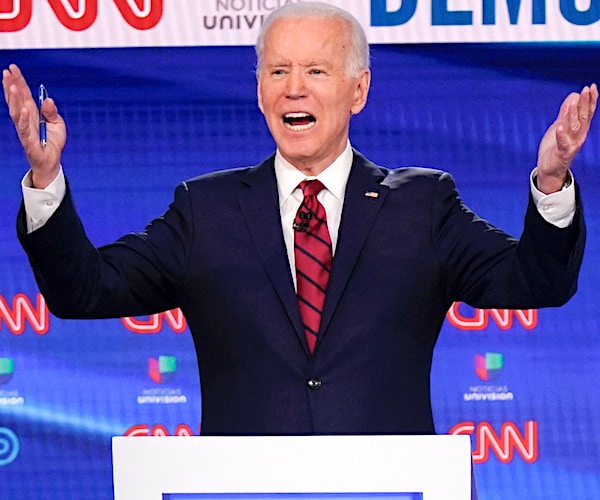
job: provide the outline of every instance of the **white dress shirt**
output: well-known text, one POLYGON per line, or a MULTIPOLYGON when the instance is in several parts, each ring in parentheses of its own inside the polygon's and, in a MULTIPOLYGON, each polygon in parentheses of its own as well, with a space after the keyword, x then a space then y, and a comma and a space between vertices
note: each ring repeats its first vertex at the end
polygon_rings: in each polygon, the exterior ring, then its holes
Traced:
MULTIPOLYGON (((280 213, 284 238, 291 270, 295 270, 294 239, 294 232, 292 227, 294 219, 303 199, 302 191, 298 187, 301 181, 308 179, 317 179, 326 187, 316 196, 325 209, 332 246, 333 256, 335 253, 346 186, 353 160, 353 153, 348 141, 345 149, 332 164, 317 176, 308 177, 286 161, 277 150, 275 157, 275 169, 279 198, 280 213)), ((294 272, 291 274, 296 285, 296 277, 294 272)))

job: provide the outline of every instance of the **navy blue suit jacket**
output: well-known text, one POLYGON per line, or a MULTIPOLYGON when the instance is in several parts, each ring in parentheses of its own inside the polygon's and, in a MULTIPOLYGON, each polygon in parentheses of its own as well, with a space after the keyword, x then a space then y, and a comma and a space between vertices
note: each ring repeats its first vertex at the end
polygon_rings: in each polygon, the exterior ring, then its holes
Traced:
POLYGON ((564 304, 575 291, 586 233, 579 205, 573 225, 563 230, 546 223, 530 203, 521 240, 517 241, 476 216, 462 204, 450 175, 439 171, 416 168, 388 169, 376 166, 356 152, 346 192, 336 251, 316 352, 310 356, 304 337, 281 228, 273 156, 255 167, 219 172, 187 181, 177 188, 174 200, 166 214, 150 223, 143 233, 127 235, 113 244, 96 250, 87 239, 73 205, 70 192, 46 226, 26 236, 23 213, 19 219, 19 234, 50 310, 59 317, 91 318, 145 315, 177 307, 183 310, 195 342, 200 370, 204 434, 301 434, 434 433, 430 401, 429 380, 433 349, 448 308, 456 300, 482 308, 534 308, 564 304))

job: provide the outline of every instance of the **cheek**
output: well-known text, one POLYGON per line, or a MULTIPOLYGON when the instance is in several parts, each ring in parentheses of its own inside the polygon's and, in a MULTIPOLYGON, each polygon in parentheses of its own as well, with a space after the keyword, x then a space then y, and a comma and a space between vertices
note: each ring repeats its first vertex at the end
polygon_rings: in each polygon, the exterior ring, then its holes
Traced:
POLYGON ((268 82, 259 82, 257 89, 258 105, 262 112, 266 114, 272 109, 274 92, 272 86, 268 82))
POLYGON ((276 114, 276 100, 273 94, 266 92, 262 92, 259 96, 259 106, 264 115, 267 117, 270 115, 273 116, 276 114))

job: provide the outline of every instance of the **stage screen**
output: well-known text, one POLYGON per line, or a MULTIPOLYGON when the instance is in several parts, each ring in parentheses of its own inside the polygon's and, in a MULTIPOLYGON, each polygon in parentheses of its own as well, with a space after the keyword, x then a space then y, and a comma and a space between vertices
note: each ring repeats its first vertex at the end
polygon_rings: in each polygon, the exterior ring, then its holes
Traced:
MULTIPOLYGON (((0 119, 0 202, 0 416, 0 497, 14 499, 105 499, 112 498, 111 437, 117 435, 198 435, 201 428, 199 374, 192 338, 178 309, 154 316, 97 321, 61 320, 51 315, 36 286, 28 261, 16 238, 15 217, 21 202, 20 182, 28 167, 6 109, 0 119)), ((85 30, 71 29, 72 48, 53 41, 45 49, 39 30, 28 48, 13 19, 14 43, 0 43, 0 65, 17 63, 32 86, 44 83, 68 125, 68 139, 62 162, 77 208, 93 243, 103 245, 131 231, 141 231, 148 222, 165 211, 179 182, 204 173, 256 164, 272 153, 275 147, 256 103, 255 56, 245 37, 236 45, 235 30, 229 30, 230 44, 217 39, 200 46, 182 42, 179 47, 151 40, 152 27, 138 28, 145 41, 102 46, 81 47, 85 30)), ((582 194, 589 234, 577 295, 562 308, 520 311, 478 310, 456 303, 449 312, 436 349, 432 379, 432 396, 437 433, 470 433, 480 499, 600 498, 600 392, 596 387, 600 349, 600 268, 600 124, 597 116, 591 134, 572 169, 582 194)), ((516 236, 520 235, 539 139, 556 116, 563 97, 599 79, 600 45, 595 41, 567 40, 501 40, 494 40, 414 40, 409 43, 381 40, 372 45, 372 88, 365 111, 351 120, 351 144, 373 161, 389 168, 416 164, 452 172, 464 202, 479 215, 516 236)), ((0 2, 0 42, 10 33, 1 22, 10 16, 9 2, 0 2)), ((52 15, 51 5, 65 2, 39 2, 44 15, 52 15)), ((593 16, 585 29, 600 29, 593 16)), ((590 9, 594 16, 600 3, 592 0, 590 9)), ((256 0, 254 6, 276 3, 256 0)), ((31 23, 40 22, 33 10, 31 23)))

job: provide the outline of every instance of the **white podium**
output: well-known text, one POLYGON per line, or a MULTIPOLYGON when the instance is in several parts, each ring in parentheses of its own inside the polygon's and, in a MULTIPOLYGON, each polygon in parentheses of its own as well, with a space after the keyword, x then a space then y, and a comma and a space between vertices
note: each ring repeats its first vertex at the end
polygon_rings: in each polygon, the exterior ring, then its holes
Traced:
POLYGON ((260 500, 264 499, 297 500, 471 500, 471 449, 469 436, 441 436, 322 436, 222 437, 113 437, 113 467, 115 500, 260 500))

